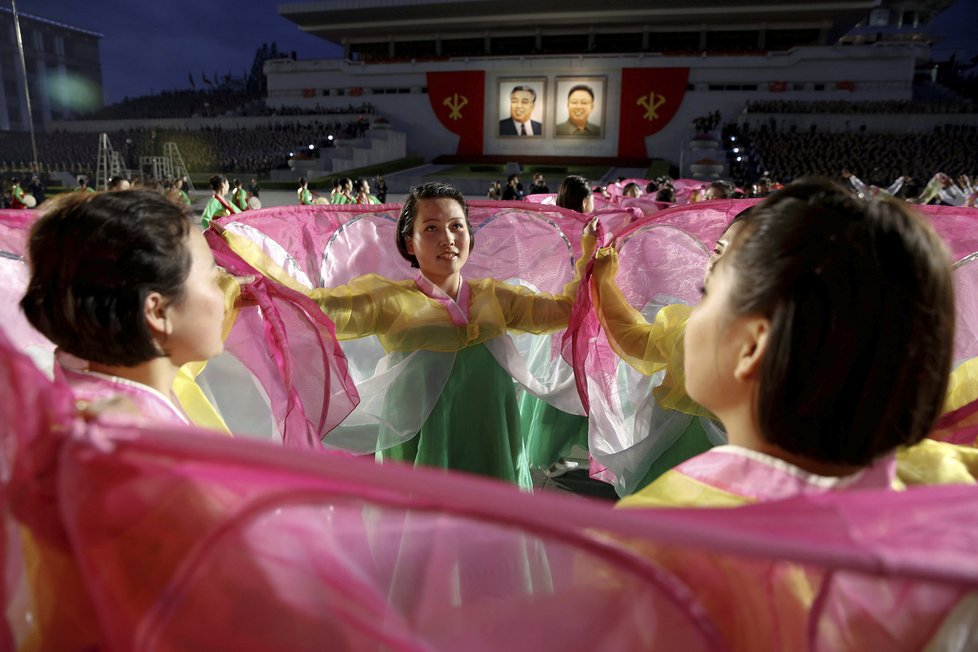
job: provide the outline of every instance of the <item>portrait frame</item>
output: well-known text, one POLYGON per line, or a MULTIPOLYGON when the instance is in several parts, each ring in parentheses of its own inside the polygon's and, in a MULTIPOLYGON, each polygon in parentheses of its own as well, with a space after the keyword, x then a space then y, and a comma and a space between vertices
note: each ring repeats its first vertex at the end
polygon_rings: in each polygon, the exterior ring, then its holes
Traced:
POLYGON ((497 101, 497 121, 496 136, 502 138, 542 138, 546 132, 547 84, 548 80, 545 76, 537 77, 518 77, 498 78, 497 83, 498 96, 497 101), (528 122, 535 123, 537 127, 532 135, 522 136, 516 133, 512 119, 510 98, 514 89, 521 86, 532 88, 536 93, 536 99, 528 122))
POLYGON ((604 139, 607 134, 605 121, 606 114, 607 76, 560 76, 555 79, 554 106, 554 124, 552 133, 555 138, 564 139, 579 139, 583 138, 597 140, 604 139), (570 122, 568 94, 577 86, 583 86, 589 88, 594 94, 591 112, 586 116, 585 134, 576 132, 576 126, 570 122), (573 128, 575 133, 569 133, 573 128), (596 133, 586 133, 588 130, 596 133))

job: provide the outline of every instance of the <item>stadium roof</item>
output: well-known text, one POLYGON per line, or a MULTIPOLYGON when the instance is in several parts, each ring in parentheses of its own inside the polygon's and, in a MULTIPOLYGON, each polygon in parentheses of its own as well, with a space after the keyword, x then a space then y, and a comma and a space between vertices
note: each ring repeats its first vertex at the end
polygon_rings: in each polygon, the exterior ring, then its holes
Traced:
POLYGON ((329 0, 279 5, 279 14, 297 24, 303 31, 337 43, 385 40, 425 39, 438 35, 442 38, 462 38, 490 34, 494 36, 599 31, 699 31, 759 29, 784 26, 844 31, 879 4, 877 0, 815 0, 811 2, 796 2, 792 0, 756 0, 732 3, 721 0, 619 0, 613 3, 601 3, 594 0, 537 0, 532 3, 517 3, 494 0, 329 0))

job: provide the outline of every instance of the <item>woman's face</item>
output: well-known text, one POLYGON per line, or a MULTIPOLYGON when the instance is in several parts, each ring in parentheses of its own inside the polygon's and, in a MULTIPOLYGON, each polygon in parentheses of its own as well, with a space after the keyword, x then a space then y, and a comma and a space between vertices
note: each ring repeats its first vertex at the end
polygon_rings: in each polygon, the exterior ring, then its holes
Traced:
POLYGON ((719 416, 730 399, 736 392, 730 391, 735 388, 734 372, 738 358, 738 339, 734 336, 739 321, 731 307, 730 296, 736 282, 736 271, 732 264, 721 255, 711 265, 704 281, 701 301, 693 310, 687 323, 684 339, 684 358, 685 388, 690 397, 719 416))
POLYGON ((181 366, 187 362, 208 360, 223 351, 222 328, 225 308, 224 293, 218 284, 219 272, 210 249, 201 233, 192 229, 187 243, 191 253, 192 261, 190 272, 184 284, 182 300, 167 307, 168 334, 162 346, 175 364, 181 366))
POLYGON ((707 268, 707 276, 715 265, 717 261, 721 258, 742 227, 745 221, 741 220, 731 224, 719 238, 709 258, 707 268))
POLYGON ((464 211, 459 203, 449 197, 435 199, 421 199, 417 203, 412 236, 405 241, 407 251, 416 257, 421 271, 427 278, 440 286, 449 279, 459 274, 469 255, 470 239, 464 211))

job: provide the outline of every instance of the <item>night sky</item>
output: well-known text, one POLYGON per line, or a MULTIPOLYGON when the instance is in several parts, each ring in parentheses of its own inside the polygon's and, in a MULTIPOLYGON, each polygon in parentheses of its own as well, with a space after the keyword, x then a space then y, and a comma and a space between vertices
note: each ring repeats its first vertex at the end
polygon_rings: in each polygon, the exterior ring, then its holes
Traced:
MULTIPOLYGON (((128 96, 134 97, 164 90, 190 88, 188 74, 192 73, 200 89, 200 74, 240 76, 250 70, 256 50, 264 43, 276 42, 281 51, 296 51, 299 59, 335 58, 342 55, 341 47, 303 33, 295 24, 277 15, 278 0, 93 0, 85 3, 74 0, 16 0, 18 10, 101 33, 101 51, 104 95, 107 105, 128 96)), ((978 1, 958 0, 934 21, 932 30, 941 35, 942 43, 935 48, 934 59, 945 60, 956 48, 958 62, 978 55, 978 41, 973 34, 978 21, 978 1)))
MULTIPOLYGON (((300 59, 334 58, 343 55, 340 47, 304 33, 293 23, 279 16, 277 9, 279 2, 270 0, 96 0, 88 2, 73 0, 15 0, 18 12, 31 14, 101 33, 100 48, 105 103, 110 104, 121 100, 126 96, 133 97, 170 89, 190 89, 188 75, 192 73, 198 88, 202 88, 201 73, 210 78, 215 74, 240 76, 249 72, 257 49, 263 44, 275 42, 280 50, 288 52, 295 50, 300 59)), ((10 0, 0 0, 8 7, 10 0)))

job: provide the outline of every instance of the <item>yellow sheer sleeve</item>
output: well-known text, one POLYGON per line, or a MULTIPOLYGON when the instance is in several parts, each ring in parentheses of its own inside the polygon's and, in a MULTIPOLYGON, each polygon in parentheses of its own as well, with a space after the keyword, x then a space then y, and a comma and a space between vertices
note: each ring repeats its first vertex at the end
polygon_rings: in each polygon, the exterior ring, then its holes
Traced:
POLYGON ((566 327, 573 306, 584 269, 591 257, 595 247, 596 239, 593 235, 583 235, 581 240, 582 248, 582 255, 575 265, 575 273, 573 279, 563 286, 561 294, 535 293, 527 288, 500 283, 494 283, 494 292, 507 328, 511 330, 537 334, 566 327))
POLYGON ((682 352, 682 338, 691 308, 684 305, 668 305, 658 311, 654 322, 650 324, 641 313, 627 302, 615 280, 618 269, 617 252, 612 248, 602 248, 596 255, 593 270, 594 283, 592 301, 598 318, 607 336, 610 346, 628 364, 644 375, 651 375, 662 370, 682 352))
POLYGON ((412 280, 394 281, 370 274, 355 279, 346 285, 330 288, 307 289, 292 278, 254 243, 234 233, 224 232, 222 236, 239 256, 268 278, 310 297, 333 320, 338 338, 342 340, 376 335, 387 352, 423 350, 451 352, 498 337, 509 329, 536 333, 566 327, 583 268, 594 249, 594 236, 582 236, 583 255, 577 264, 574 279, 567 284, 560 295, 537 294, 490 278, 468 282, 471 292, 468 324, 454 325, 441 304, 419 291, 412 280))
POLYGON ((615 281, 618 268, 617 252, 612 248, 604 248, 598 251, 593 268, 593 284, 592 303, 612 349, 629 365, 645 376, 666 370, 665 378, 652 392, 662 407, 698 416, 712 416, 707 410, 687 396, 684 385, 684 365, 683 336, 692 307, 680 304, 668 305, 659 310, 653 322, 649 323, 640 312, 628 303, 615 281))

